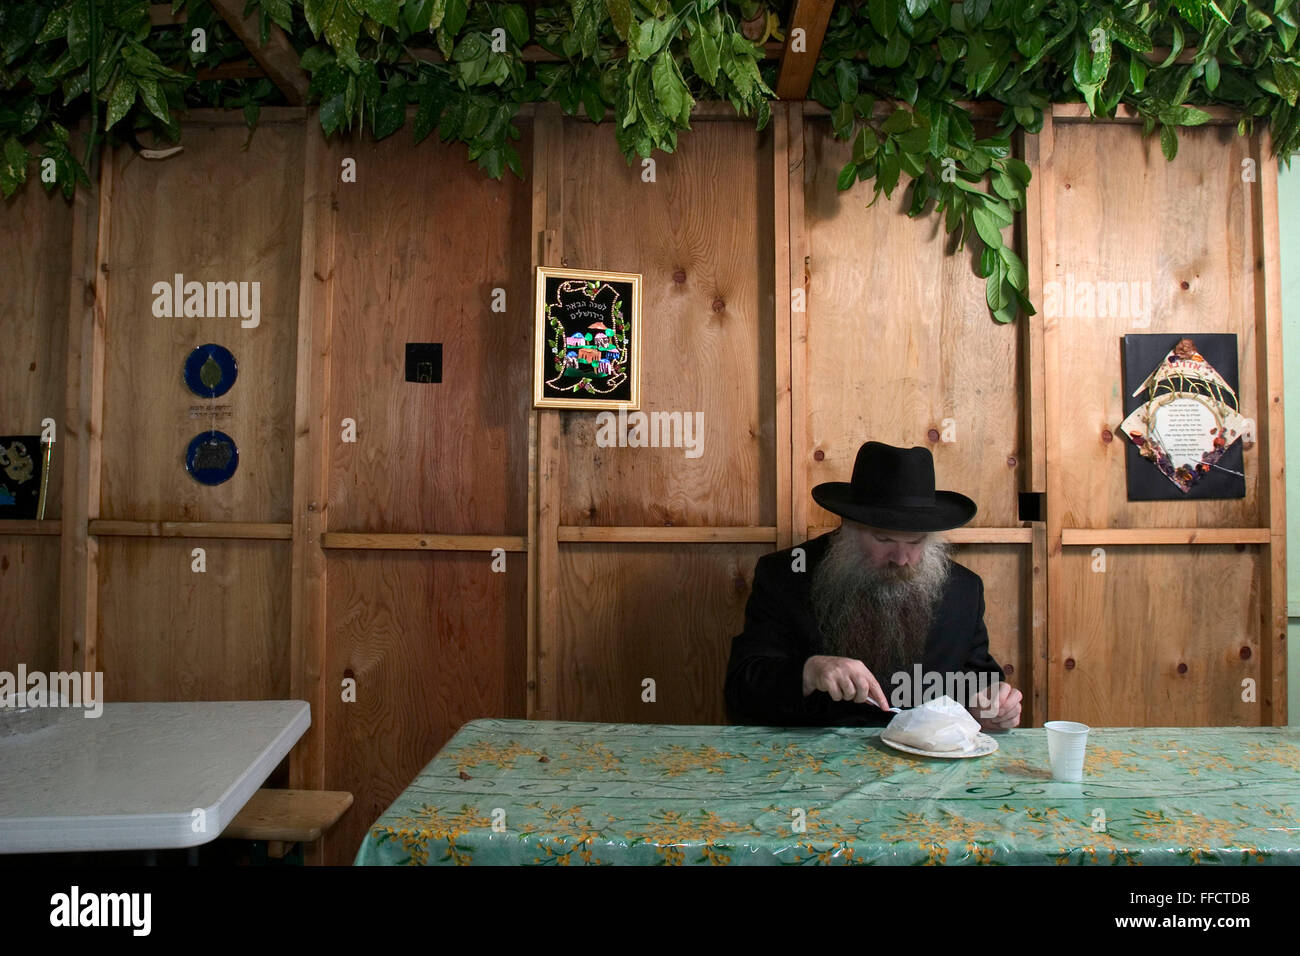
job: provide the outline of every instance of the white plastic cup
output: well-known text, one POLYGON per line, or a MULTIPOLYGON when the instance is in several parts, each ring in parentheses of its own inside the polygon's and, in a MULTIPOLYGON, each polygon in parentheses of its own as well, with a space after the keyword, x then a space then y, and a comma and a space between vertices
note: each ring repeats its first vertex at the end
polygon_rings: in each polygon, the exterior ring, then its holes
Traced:
POLYGON ((1071 721, 1049 721, 1044 724, 1047 734, 1047 745, 1052 778, 1059 781, 1072 782, 1081 782, 1086 748, 1087 737, 1090 727, 1082 723, 1071 721))

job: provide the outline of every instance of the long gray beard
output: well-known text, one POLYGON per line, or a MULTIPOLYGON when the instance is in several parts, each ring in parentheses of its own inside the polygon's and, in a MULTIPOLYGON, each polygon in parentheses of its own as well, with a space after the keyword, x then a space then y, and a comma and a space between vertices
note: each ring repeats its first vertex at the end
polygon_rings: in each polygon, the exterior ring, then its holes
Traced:
POLYGON ((934 535, 924 547, 910 577, 898 567, 871 568, 865 554, 846 536, 836 531, 824 557, 812 575, 811 596, 814 614, 822 634, 821 654, 859 659, 868 667, 888 696, 892 675, 901 671, 910 674, 914 664, 922 663, 926 639, 950 569, 950 543, 934 535))

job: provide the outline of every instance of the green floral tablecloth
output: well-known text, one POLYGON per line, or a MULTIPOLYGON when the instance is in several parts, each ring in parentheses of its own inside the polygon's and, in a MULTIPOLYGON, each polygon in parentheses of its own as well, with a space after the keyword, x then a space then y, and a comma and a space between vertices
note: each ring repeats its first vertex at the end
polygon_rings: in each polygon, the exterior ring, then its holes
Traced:
POLYGON ((1097 728, 1090 735, 1083 783, 1051 781, 1043 729, 1019 729, 996 735, 1000 750, 983 758, 948 760, 910 756, 883 745, 875 728, 777 728, 608 724, 484 719, 466 724, 371 828, 355 859, 356 865, 471 864, 1069 864, 1300 863, 1300 728, 1097 728))

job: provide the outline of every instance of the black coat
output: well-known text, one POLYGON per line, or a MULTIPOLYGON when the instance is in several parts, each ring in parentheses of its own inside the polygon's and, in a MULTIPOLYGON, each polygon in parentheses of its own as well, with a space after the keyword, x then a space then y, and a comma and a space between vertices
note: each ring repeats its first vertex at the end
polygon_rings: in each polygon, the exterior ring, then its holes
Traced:
MULTIPOLYGON (((883 726, 894 716, 872 704, 833 700, 827 692, 817 690, 805 698, 801 690, 804 662, 818 651, 820 634, 809 598, 811 576, 829 545, 829 533, 804 543, 806 571, 792 571, 792 548, 762 556, 756 566, 752 590, 746 608, 744 633, 734 637, 724 686, 729 719, 736 723, 775 726, 883 726)), ((924 673, 982 673, 1001 681, 1006 677, 989 653, 982 580, 974 572, 954 562, 926 640, 922 666, 924 673)), ((875 675, 887 697, 893 697, 888 675, 875 675)), ((965 705, 964 693, 953 694, 965 705)))

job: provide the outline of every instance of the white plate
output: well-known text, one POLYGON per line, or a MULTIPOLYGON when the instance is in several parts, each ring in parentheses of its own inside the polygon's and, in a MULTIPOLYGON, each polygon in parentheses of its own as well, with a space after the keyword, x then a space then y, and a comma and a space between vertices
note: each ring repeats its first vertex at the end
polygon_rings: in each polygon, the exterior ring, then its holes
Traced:
POLYGON ((889 741, 881 736, 880 741, 898 750, 917 755, 932 757, 953 759, 985 756, 999 750, 998 742, 986 733, 980 732, 975 736, 974 745, 970 750, 962 751, 929 751, 889 741))

